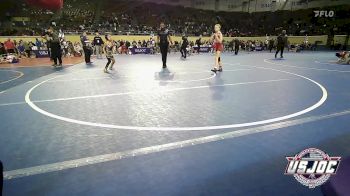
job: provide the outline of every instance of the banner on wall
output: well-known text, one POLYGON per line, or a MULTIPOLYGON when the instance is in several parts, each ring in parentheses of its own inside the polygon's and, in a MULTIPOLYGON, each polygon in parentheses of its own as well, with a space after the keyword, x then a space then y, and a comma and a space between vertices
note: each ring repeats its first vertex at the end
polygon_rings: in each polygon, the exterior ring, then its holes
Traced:
MULTIPOLYGON (((203 52, 209 53, 211 51, 211 47, 200 47, 200 50, 198 51, 203 52)), ((193 47, 193 48, 196 52, 198 49, 198 47, 193 47)))
POLYGON ((151 50, 150 48, 132 48, 131 51, 132 54, 150 54, 151 50))
POLYGON ((49 57, 49 53, 48 50, 34 50, 34 52, 36 56, 36 58, 42 58, 49 57))

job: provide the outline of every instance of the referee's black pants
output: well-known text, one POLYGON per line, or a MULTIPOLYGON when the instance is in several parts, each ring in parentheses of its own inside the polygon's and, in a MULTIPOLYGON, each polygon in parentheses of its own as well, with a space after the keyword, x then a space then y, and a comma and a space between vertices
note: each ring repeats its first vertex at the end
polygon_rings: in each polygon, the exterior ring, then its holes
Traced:
POLYGON ((239 51, 239 46, 235 46, 235 55, 237 55, 239 51))
POLYGON ((187 52, 186 48, 188 48, 186 46, 182 46, 180 50, 182 57, 186 58, 187 56, 187 52))
POLYGON ((59 42, 52 42, 51 45, 51 57, 53 60, 55 62, 53 63, 57 65, 57 60, 58 62, 61 66, 62 62, 62 54, 61 47, 59 42))
POLYGON ((168 43, 166 44, 160 44, 160 50, 162 57, 163 68, 164 68, 168 65, 166 65, 167 60, 167 56, 169 44, 168 43))
POLYGON ((86 46, 83 46, 83 48, 85 60, 86 63, 90 63, 91 61, 91 49, 86 46))
POLYGON ((277 52, 276 50, 275 57, 277 58, 278 53, 281 52, 280 55, 281 59, 283 57, 284 47, 285 46, 279 45, 277 47, 277 52))

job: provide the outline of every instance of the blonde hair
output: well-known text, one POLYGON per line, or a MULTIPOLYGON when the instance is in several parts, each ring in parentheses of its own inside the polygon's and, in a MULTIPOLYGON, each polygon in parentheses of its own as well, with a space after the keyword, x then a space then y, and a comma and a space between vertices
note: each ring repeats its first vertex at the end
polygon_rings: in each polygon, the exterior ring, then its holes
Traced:
POLYGON ((217 28, 221 29, 221 25, 219 24, 215 24, 214 28, 215 27, 219 27, 217 28))

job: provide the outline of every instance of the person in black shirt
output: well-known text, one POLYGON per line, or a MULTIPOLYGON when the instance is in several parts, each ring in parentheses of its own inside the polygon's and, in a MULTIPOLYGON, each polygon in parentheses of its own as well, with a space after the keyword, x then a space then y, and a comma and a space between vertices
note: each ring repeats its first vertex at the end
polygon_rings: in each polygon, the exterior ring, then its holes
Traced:
POLYGON ((189 43, 187 37, 184 35, 182 38, 182 44, 180 50, 182 57, 186 59, 187 51, 187 47, 189 43))
POLYGON ((53 66, 56 67, 57 65, 57 59, 59 63, 59 66, 62 66, 62 51, 58 34, 58 32, 54 30, 55 29, 51 26, 48 30, 48 32, 50 43, 51 53, 51 57, 54 61, 54 62, 53 66))
POLYGON ((234 51, 234 40, 231 40, 228 45, 228 47, 231 53, 232 52, 234 51))
POLYGON ((157 41, 159 44, 162 57, 163 67, 164 69, 167 68, 166 62, 167 60, 167 56, 169 44, 169 41, 171 45, 172 43, 172 42, 168 29, 165 28, 165 24, 166 23, 162 22, 160 24, 160 30, 158 32, 157 41))
POLYGON ((277 58, 278 53, 281 52, 280 54, 280 58, 283 58, 283 54, 284 48, 287 43, 287 41, 286 30, 282 30, 282 34, 280 34, 277 38, 277 50, 275 54, 275 58, 277 58))
POLYGON ((97 31, 93 40, 93 44, 95 49, 96 57, 98 58, 102 58, 102 55, 103 47, 102 47, 104 43, 98 32, 97 31))
POLYGON ((0 42, 0 55, 2 55, 6 54, 6 51, 3 43, 0 42))
POLYGON ((271 38, 269 41, 268 48, 271 54, 273 47, 274 49, 274 39, 271 38))
POLYGON ((83 32, 82 36, 80 37, 84 52, 85 60, 86 64, 90 64, 92 63, 91 60, 91 44, 86 32, 83 32))
POLYGON ((196 44, 198 48, 197 51, 198 55, 200 53, 201 39, 202 36, 200 35, 199 39, 196 40, 196 44))
POLYGON ((234 42, 235 48, 235 55, 237 55, 239 50, 240 42, 238 39, 239 38, 235 38, 234 42))
POLYGON ((127 39, 125 42, 126 50, 125 48, 127 55, 129 51, 128 51, 131 45, 131 44, 127 39))

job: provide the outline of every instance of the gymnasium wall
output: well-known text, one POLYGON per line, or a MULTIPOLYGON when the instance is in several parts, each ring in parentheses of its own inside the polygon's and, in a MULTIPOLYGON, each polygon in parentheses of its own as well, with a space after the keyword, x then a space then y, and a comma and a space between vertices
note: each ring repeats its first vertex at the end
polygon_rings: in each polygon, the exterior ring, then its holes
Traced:
MULTIPOLYGON (((149 36, 134 36, 130 35, 128 36, 124 35, 120 36, 118 35, 114 35, 111 39, 118 40, 127 40, 131 42, 134 40, 136 41, 141 40, 147 40, 151 37, 149 36)), ((327 41, 327 35, 323 35, 319 36, 308 36, 309 43, 315 43, 316 41, 320 41, 319 45, 326 45, 327 41)), ((304 36, 289 36, 288 39, 291 44, 299 44, 303 42, 305 38, 304 36)), ((11 39, 19 41, 19 40, 34 41, 36 37, 37 38, 42 39, 41 37, 35 36, 12 36, 11 39)), ((346 35, 336 35, 334 38, 334 43, 337 44, 344 44, 346 37, 346 35)), ((257 40, 265 42, 266 38, 265 36, 261 37, 238 37, 238 39, 246 41, 249 40, 257 40)), ((75 42, 79 42, 81 38, 77 35, 66 35, 66 39, 69 41, 75 42)), ((0 36, 0 42, 2 42, 6 41, 9 37, 5 36, 0 36)), ((175 36, 172 37, 173 41, 181 41, 181 37, 175 36)), ((229 41, 230 41, 235 38, 233 37, 224 37, 224 40, 229 41)), ((197 37, 189 37, 189 41, 194 41, 199 38, 197 37)), ((208 37, 202 37, 202 41, 205 41, 211 39, 208 37)), ((89 36, 91 40, 92 38, 93 40, 93 36, 89 36)), ((350 43, 346 44, 350 46, 350 43)), ((277 38, 275 37, 271 36, 273 37, 271 38, 277 38)))
POLYGON ((247 12, 261 12, 281 10, 295 10, 312 8, 341 5, 350 4, 350 0, 339 0, 335 1, 325 0, 306 0, 302 1, 298 0, 252 0, 250 1, 246 0, 232 1, 224 0, 220 0, 219 11, 233 11, 238 12, 242 11, 247 12))
POLYGON ((198 9, 234 12, 262 12, 280 10, 295 10, 313 8, 329 6, 343 5, 350 4, 350 0, 302 0, 304 1, 298 0, 141 0, 154 3, 171 5, 178 6, 190 7, 198 9))

